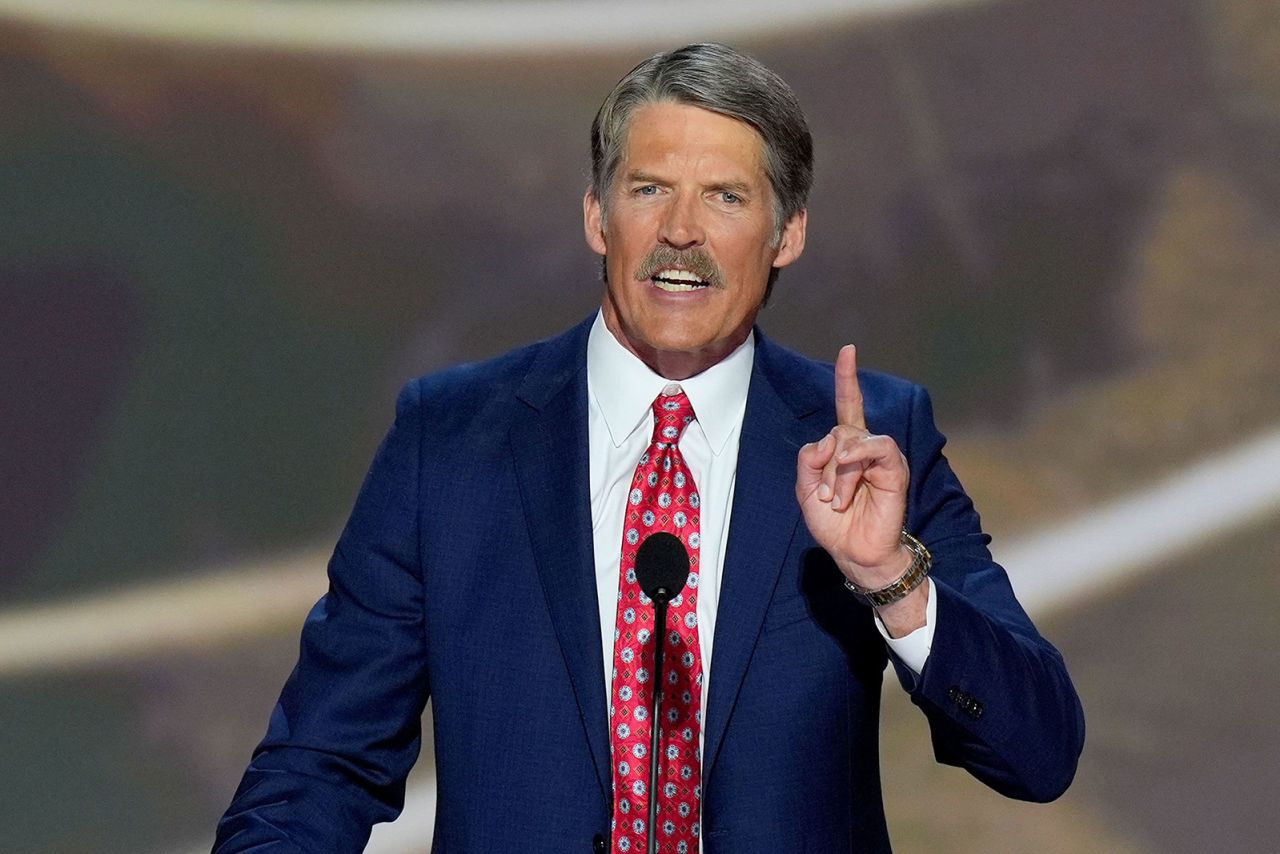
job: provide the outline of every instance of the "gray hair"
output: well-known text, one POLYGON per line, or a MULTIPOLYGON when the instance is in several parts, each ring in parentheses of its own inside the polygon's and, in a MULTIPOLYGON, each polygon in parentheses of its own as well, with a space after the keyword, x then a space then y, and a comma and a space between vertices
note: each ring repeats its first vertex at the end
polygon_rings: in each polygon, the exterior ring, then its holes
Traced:
POLYGON ((755 59, 721 44, 694 44, 649 57, 622 78, 605 100, 591 124, 592 192, 601 206, 602 214, 607 215, 607 197, 621 160, 624 141, 634 109, 645 104, 664 101, 687 104, 741 120, 755 129, 763 139, 764 167, 773 191, 774 245, 779 243, 785 223, 806 207, 813 169, 812 137, 795 94, 784 80, 755 59))

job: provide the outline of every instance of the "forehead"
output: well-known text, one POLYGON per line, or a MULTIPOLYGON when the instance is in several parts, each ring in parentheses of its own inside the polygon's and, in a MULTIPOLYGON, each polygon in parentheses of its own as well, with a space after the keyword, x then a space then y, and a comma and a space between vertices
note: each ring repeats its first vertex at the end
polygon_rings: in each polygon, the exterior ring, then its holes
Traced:
POLYGON ((764 141, 760 134, 746 122, 692 105, 663 101, 638 106, 630 119, 623 151, 623 171, 659 169, 693 169, 713 176, 722 172, 724 178, 742 181, 764 181, 763 152, 764 141))

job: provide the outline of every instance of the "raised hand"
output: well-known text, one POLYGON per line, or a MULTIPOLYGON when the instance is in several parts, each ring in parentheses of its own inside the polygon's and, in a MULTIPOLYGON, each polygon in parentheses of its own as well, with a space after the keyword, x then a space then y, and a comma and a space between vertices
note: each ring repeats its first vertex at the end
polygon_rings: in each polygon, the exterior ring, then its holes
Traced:
POLYGON ((907 462, 892 437, 872 434, 866 426, 861 392, 857 380, 855 347, 846 344, 840 351, 835 366, 835 392, 837 423, 822 440, 801 447, 797 462, 796 495, 808 527, 820 546, 828 552, 848 579, 862 588, 877 589, 897 579, 911 563, 911 555, 900 542, 910 475, 907 462))

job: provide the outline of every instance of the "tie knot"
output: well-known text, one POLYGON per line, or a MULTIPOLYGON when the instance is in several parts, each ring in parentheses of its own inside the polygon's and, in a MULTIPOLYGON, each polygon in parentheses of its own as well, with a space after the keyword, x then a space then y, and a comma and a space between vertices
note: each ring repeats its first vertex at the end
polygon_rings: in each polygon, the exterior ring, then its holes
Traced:
POLYGON ((692 406, 686 394, 682 390, 672 394, 660 394, 655 400, 652 406, 655 419, 652 442, 664 444, 674 444, 678 442, 685 429, 696 417, 692 406))

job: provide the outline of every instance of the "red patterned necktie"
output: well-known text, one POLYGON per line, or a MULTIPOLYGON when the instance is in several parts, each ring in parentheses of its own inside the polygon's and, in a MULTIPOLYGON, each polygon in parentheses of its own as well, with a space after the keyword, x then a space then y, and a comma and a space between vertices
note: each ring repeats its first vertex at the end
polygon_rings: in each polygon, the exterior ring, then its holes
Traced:
POLYGON ((610 710, 614 797, 612 848, 614 854, 645 854, 649 800, 650 708, 652 695, 654 608, 635 580, 636 551, 649 535, 663 531, 675 534, 688 549, 692 566, 685 588, 669 602, 664 653, 664 688, 661 713, 661 747, 656 837, 658 851, 673 854, 695 854, 698 850, 701 786, 700 754, 702 665, 697 625, 697 589, 699 581, 700 498, 678 446, 680 435, 695 416, 687 396, 682 392, 660 396, 652 403, 655 421, 652 441, 636 469, 628 499, 623 535, 610 710))

